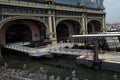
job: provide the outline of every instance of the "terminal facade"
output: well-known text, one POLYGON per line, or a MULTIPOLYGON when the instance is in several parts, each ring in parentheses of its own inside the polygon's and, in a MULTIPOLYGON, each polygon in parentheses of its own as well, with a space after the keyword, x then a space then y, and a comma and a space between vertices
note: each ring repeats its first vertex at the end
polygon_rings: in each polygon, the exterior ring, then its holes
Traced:
POLYGON ((0 43, 3 44, 18 42, 35 41, 43 41, 47 39, 51 40, 52 41, 62 41, 60 40, 66 41, 67 39, 70 35, 89 34, 93 33, 104 32, 105 24, 105 15, 106 13, 104 11, 103 0, 0 0, 0 43))

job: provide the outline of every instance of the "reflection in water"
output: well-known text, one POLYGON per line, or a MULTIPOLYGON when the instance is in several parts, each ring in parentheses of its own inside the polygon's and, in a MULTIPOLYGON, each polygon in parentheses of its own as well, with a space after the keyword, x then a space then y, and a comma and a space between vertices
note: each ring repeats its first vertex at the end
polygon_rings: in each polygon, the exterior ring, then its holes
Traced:
POLYGON ((27 65, 27 69, 30 70, 37 70, 41 67, 44 67, 45 71, 46 69, 47 74, 51 75, 55 74, 54 75, 64 76, 62 77, 68 76, 72 76, 72 71, 75 70, 76 72, 77 77, 81 80, 87 79, 89 80, 120 80, 120 74, 117 72, 108 71, 100 70, 96 70, 87 68, 83 66, 77 64, 76 61, 76 56, 59 56, 58 58, 58 56, 52 59, 42 58, 35 59, 35 58, 24 57, 19 55, 13 54, 14 55, 8 54, 4 56, 4 59, 10 67, 16 68, 20 68, 20 70, 25 63, 27 65), (116 78, 117 76, 117 79, 116 78))

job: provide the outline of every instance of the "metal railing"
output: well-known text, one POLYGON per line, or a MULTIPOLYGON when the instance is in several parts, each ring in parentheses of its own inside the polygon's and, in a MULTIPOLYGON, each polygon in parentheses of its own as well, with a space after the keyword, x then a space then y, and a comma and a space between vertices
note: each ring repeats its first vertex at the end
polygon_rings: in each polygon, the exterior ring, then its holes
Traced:
POLYGON ((50 5, 46 3, 41 3, 31 2, 23 1, 9 0, 0 0, 0 3, 3 4, 10 5, 23 6, 30 7, 41 8, 45 8, 49 9, 50 8, 58 10, 63 10, 72 11, 85 12, 99 13, 103 13, 104 11, 101 9, 102 10, 98 9, 93 9, 83 8, 85 9, 82 8, 70 6, 56 5, 50 5))
POLYGON ((43 8, 49 8, 48 4, 38 3, 32 2, 22 1, 10 0, 0 0, 0 3, 3 4, 12 5, 23 6, 30 7, 43 8))
POLYGON ((93 54, 93 51, 91 50, 78 49, 50 49, 49 52, 52 53, 60 54, 73 55, 79 55, 77 56, 82 55, 89 55, 93 54))

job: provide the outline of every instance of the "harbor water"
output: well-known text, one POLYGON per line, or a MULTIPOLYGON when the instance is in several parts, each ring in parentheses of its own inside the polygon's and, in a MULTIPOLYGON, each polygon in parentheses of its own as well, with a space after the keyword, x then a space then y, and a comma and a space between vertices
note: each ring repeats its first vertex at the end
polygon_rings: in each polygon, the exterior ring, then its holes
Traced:
POLYGON ((66 56, 68 55, 57 56, 51 59, 43 57, 37 58, 31 58, 26 55, 27 56, 23 56, 22 53, 18 52, 17 53, 12 51, 13 52, 8 51, 10 52, 7 52, 7 54, 4 54, 4 58, 3 60, 8 63, 6 64, 10 67, 18 69, 22 69, 23 65, 25 64, 27 65, 27 69, 30 70, 37 70, 41 67, 43 67, 45 70, 47 74, 52 75, 66 77, 66 76, 71 77, 72 75, 72 71, 74 70, 76 71, 76 75, 79 80, 120 80, 120 74, 119 72, 115 72, 103 70, 97 70, 85 67, 77 64, 76 61, 76 57, 78 56, 66 56))

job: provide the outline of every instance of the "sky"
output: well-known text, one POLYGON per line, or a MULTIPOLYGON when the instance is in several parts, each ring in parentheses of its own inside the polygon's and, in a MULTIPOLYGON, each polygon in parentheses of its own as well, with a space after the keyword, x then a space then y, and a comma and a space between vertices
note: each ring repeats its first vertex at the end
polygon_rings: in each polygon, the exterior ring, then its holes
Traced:
POLYGON ((104 0, 104 3, 106 15, 106 23, 115 23, 120 22, 120 0, 104 0))

